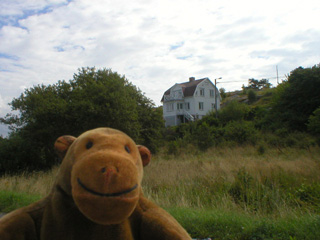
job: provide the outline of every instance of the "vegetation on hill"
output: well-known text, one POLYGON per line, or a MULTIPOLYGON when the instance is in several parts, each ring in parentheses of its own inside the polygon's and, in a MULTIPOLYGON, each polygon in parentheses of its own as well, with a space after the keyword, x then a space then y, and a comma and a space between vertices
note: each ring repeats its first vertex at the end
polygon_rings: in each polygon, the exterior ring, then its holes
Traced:
POLYGON ((214 112, 210 113, 199 121, 184 124, 168 129, 165 135, 166 139, 169 143, 168 152, 175 154, 182 150, 183 148, 188 149, 190 144, 196 145, 202 150, 217 146, 252 145, 257 146, 262 153, 267 147, 274 147, 278 148, 287 147, 309 148, 320 143, 320 65, 317 65, 306 69, 300 67, 294 70, 288 75, 288 79, 274 88, 270 88, 270 84, 265 80, 260 81, 251 79, 248 87, 243 87, 243 92, 228 93, 222 104, 223 106, 219 112, 217 118, 214 112))

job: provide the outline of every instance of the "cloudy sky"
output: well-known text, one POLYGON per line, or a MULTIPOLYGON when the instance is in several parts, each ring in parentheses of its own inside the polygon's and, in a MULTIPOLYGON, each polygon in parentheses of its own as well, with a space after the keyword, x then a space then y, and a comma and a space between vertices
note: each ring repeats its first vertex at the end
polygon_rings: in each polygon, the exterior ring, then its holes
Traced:
POLYGON ((278 66, 280 79, 297 67, 310 67, 320 62, 320 8, 317 0, 292 1, 208 0, 58 0, 0 0, 0 117, 11 111, 7 103, 34 85, 55 83, 59 80, 70 80, 79 67, 110 68, 122 75, 139 88, 158 105, 164 91, 175 83, 187 81, 190 76, 197 78, 209 77, 213 82, 215 78, 222 77, 217 86, 228 91, 241 89, 242 84, 247 84, 249 78, 261 79, 268 78, 272 84, 276 85, 276 66, 278 66))

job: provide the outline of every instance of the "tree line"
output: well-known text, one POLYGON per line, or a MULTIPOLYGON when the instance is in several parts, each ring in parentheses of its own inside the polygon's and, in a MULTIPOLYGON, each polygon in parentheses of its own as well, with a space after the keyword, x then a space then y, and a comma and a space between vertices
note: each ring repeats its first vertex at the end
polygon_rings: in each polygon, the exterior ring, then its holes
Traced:
POLYGON ((71 81, 59 81, 55 84, 49 85, 38 85, 25 90, 21 95, 10 103, 12 109, 19 114, 8 114, 0 121, 10 126, 11 131, 7 139, 1 139, 0 146, 0 172, 8 171, 13 172, 27 170, 48 169, 59 161, 53 151, 53 143, 59 136, 66 135, 77 136, 87 130, 99 127, 109 127, 118 129, 125 132, 136 141, 147 146, 154 152, 157 148, 157 141, 160 136, 163 123, 161 110, 155 108, 154 103, 149 99, 137 88, 124 77, 108 69, 82 68, 73 77, 71 81))
MULTIPOLYGON (((309 68, 298 67, 289 74, 287 80, 272 89, 266 79, 259 81, 252 78, 248 87, 244 89, 249 91, 263 89, 259 101, 251 95, 249 104, 231 101, 218 112, 218 117, 212 112, 199 121, 168 128, 164 127, 161 107, 155 107, 154 103, 149 99, 135 86, 124 77, 108 69, 82 68, 68 81, 60 81, 51 85, 38 85, 25 90, 18 98, 14 98, 10 103, 11 107, 18 114, 8 114, 0 121, 9 126, 10 130, 8 138, 0 138, 0 173, 48 169, 59 162, 53 151, 53 144, 57 137, 67 134, 77 136, 87 130, 99 127, 111 127, 124 131, 138 143, 145 145, 155 152, 164 145, 170 154, 176 154, 187 149, 191 145, 202 151, 208 148, 221 145, 234 146, 234 144, 247 144, 258 145, 262 154, 266 146, 284 147, 291 146, 308 147, 315 144, 320 144, 320 64, 309 68), (266 102, 259 103, 263 98, 266 102)), ((225 98, 228 94, 223 91, 225 98)))

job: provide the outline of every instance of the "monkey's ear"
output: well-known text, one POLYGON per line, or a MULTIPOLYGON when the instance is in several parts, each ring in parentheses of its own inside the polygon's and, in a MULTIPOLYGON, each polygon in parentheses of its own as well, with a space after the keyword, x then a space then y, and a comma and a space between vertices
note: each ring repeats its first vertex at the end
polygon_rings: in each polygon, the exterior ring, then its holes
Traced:
POLYGON ((60 137, 55 141, 54 146, 54 148, 58 156, 62 159, 63 159, 67 152, 70 146, 76 139, 75 137, 69 135, 65 135, 60 137))
POLYGON ((146 147, 141 145, 139 145, 137 146, 140 153, 141 158, 143 165, 143 167, 147 166, 149 163, 151 159, 151 154, 150 150, 146 147))

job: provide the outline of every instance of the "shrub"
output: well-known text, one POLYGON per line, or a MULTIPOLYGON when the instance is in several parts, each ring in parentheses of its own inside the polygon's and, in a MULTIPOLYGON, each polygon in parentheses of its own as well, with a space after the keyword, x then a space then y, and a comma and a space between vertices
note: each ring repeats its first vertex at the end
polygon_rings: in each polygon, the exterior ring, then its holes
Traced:
POLYGON ((279 148, 280 147, 296 147, 302 149, 308 149, 308 148, 316 145, 316 139, 312 136, 304 132, 291 132, 287 130, 289 129, 283 128, 279 128, 274 134, 268 133, 264 134, 263 138, 264 138, 265 143, 266 141, 270 146, 279 148))
POLYGON ((260 144, 257 149, 258 154, 263 155, 265 153, 266 149, 265 145, 261 144, 260 144))
POLYGON ((308 134, 304 132, 300 132, 296 131, 291 133, 285 138, 286 142, 286 146, 291 147, 297 147, 303 149, 307 149, 312 146, 316 146, 316 142, 314 138, 308 134))
POLYGON ((215 145, 216 141, 216 132, 214 127, 210 127, 206 122, 202 122, 197 128, 193 135, 192 134, 193 139, 199 148, 201 150, 205 150, 214 145, 215 145))
POLYGON ((172 140, 174 141, 170 141, 167 146, 167 153, 170 155, 178 155, 179 152, 181 148, 181 145, 179 140, 172 140))
POLYGON ((226 140, 231 141, 238 142, 236 143, 242 144, 246 143, 255 144, 257 140, 257 131, 254 127, 254 125, 252 122, 244 121, 230 121, 225 127, 225 134, 226 140))
POLYGON ((219 111, 219 119, 221 122, 221 123, 225 125, 226 124, 230 121, 238 121, 246 119, 247 116, 250 110, 250 108, 247 104, 236 102, 238 101, 231 101, 223 108, 219 111))
POLYGON ((320 107, 318 108, 317 108, 309 118, 309 120, 307 124, 308 129, 310 133, 320 136, 320 107))
POLYGON ((251 90, 248 91, 248 99, 249 103, 252 103, 256 101, 257 99, 257 95, 255 91, 251 89, 251 90))
POLYGON ((204 122, 208 124, 209 126, 213 126, 218 127, 220 123, 218 118, 216 118, 215 112, 211 111, 213 112, 210 112, 202 118, 199 122, 200 124, 204 122))

